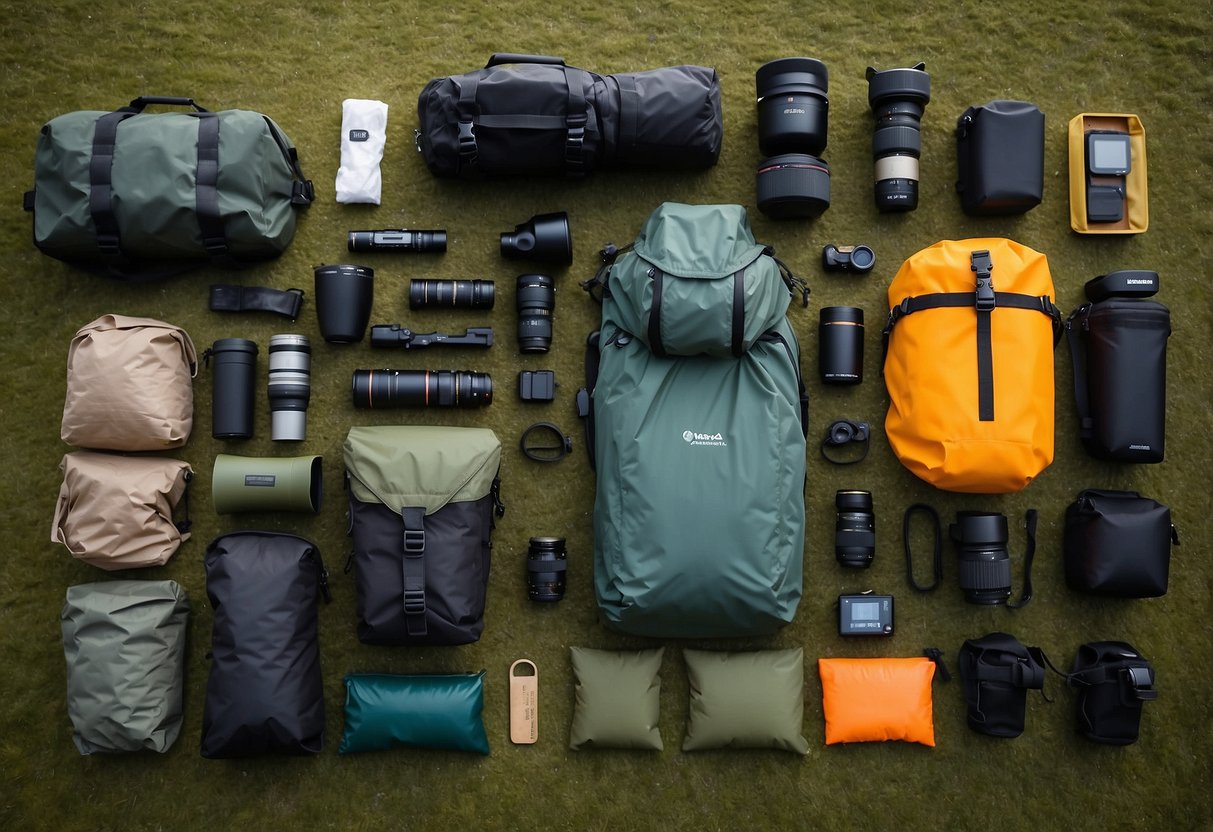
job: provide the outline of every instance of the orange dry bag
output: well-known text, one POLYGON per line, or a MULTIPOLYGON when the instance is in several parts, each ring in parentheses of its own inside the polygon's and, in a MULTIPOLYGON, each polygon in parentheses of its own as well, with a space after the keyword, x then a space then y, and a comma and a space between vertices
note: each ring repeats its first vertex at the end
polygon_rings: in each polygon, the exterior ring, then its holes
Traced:
POLYGON ((1061 314, 1053 302, 1054 287, 1045 255, 1013 241, 997 237, 940 242, 915 254, 903 263, 888 290, 890 314, 886 330, 884 375, 890 399, 885 428, 890 445, 902 464, 923 480, 944 490, 977 493, 1007 493, 1021 490, 1052 461, 1054 453, 1054 346, 1061 331, 1061 314))

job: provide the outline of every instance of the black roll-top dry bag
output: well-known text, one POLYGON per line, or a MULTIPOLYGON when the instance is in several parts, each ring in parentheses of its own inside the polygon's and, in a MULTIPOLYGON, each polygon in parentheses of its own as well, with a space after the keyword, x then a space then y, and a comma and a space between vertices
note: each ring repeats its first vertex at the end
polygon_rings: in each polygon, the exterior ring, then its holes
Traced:
POLYGON ((679 66, 605 76, 567 65, 561 58, 501 53, 492 56, 484 69, 429 81, 419 96, 416 145, 434 176, 467 178, 485 175, 552 175, 585 176, 600 167, 652 167, 664 169, 703 169, 717 163, 723 132, 719 82, 714 69, 700 66, 679 66))

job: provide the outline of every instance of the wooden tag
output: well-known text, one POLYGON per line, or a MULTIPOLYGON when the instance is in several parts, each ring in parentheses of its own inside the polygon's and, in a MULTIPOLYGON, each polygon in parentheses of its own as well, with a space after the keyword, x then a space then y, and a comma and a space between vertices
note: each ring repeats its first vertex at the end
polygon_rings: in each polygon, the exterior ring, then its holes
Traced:
POLYGON ((536 742, 538 734, 538 673, 536 665, 528 659, 519 659, 509 667, 510 687, 510 740, 516 744, 532 744, 536 742))

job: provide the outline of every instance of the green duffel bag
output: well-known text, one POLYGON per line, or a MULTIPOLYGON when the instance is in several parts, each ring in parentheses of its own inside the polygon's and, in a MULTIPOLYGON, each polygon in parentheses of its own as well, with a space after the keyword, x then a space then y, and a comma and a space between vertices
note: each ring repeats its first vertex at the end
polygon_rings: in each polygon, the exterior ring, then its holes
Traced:
POLYGON ((165 753, 178 737, 183 722, 183 695, 187 624, 190 607, 185 591, 174 581, 147 581, 124 580, 70 586, 60 621, 67 668, 67 706, 74 730, 73 739, 81 754, 151 750, 165 753))
POLYGON ((35 159, 35 189, 25 194, 25 209, 33 212, 34 242, 45 254, 87 269, 126 279, 154 279, 208 262, 231 269, 280 255, 295 235, 295 209, 309 205, 314 197, 312 183, 304 178, 293 144, 269 117, 247 110, 208 111, 187 98, 140 97, 114 112, 78 111, 56 117, 42 127, 35 159), (144 113, 147 104, 190 105, 193 113, 144 113))

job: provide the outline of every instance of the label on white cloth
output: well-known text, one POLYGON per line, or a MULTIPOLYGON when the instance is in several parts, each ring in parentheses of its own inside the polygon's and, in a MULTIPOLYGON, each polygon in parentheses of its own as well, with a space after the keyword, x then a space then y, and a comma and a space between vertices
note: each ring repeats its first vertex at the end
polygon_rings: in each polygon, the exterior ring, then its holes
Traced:
POLYGON ((336 178, 336 199, 339 204, 361 203, 380 204, 382 185, 380 166, 386 141, 387 104, 378 100, 346 99, 342 103, 341 162, 336 178))

